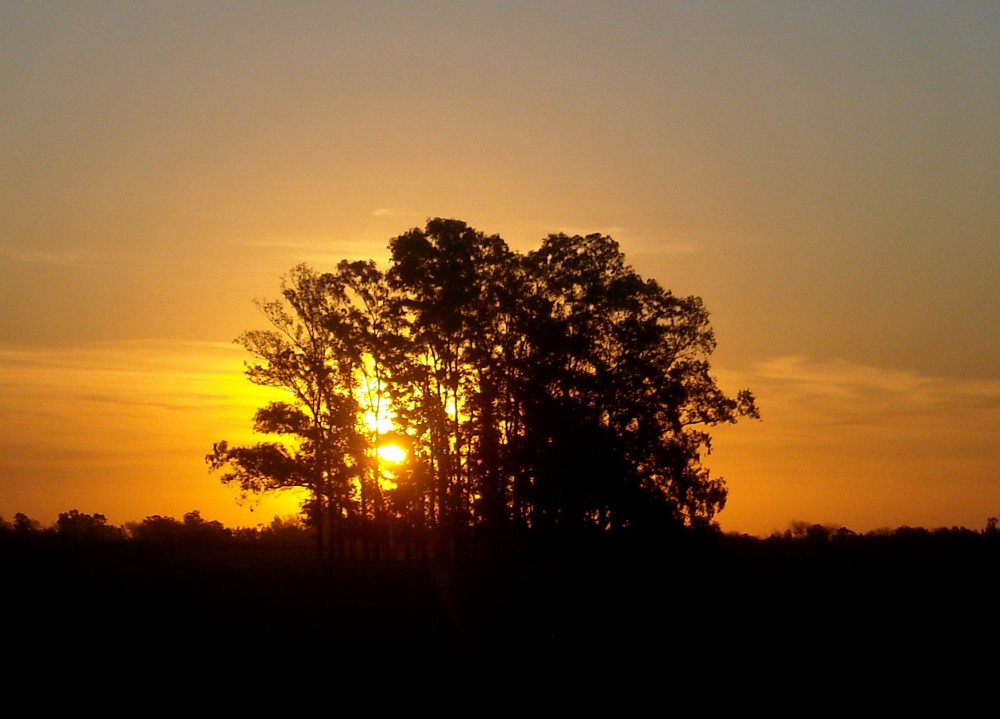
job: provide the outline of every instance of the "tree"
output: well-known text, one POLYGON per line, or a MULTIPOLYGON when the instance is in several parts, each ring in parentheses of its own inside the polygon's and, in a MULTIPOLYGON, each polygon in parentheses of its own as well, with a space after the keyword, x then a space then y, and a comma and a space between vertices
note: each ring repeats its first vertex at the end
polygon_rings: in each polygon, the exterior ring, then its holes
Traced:
POLYGON ((146 516, 141 522, 127 524, 126 527, 131 538, 136 541, 166 544, 174 544, 181 543, 183 538, 183 525, 174 518, 157 515, 146 516))
POLYGON ((303 508, 316 529, 318 553, 324 556, 338 526, 357 512, 358 494, 357 481, 363 469, 362 439, 358 423, 360 409, 354 391, 352 336, 331 319, 343 312, 340 294, 329 276, 319 274, 302 264, 282 278, 282 299, 257 303, 272 329, 247 331, 236 340, 255 358, 245 366, 248 379, 255 384, 282 390, 290 399, 271 403, 257 411, 254 420, 254 431, 284 438, 247 447, 230 447, 226 441, 217 442, 206 459, 212 471, 224 470, 222 483, 237 485, 243 493, 257 493, 304 487, 311 496, 303 508))
POLYGON ((212 469, 229 468, 222 478, 249 493, 296 485, 311 490, 310 516, 320 532, 346 522, 387 522, 440 530, 452 539, 470 529, 496 538, 508 530, 531 532, 632 532, 712 525, 727 501, 725 483, 701 464, 711 449, 710 428, 759 415, 752 392, 725 395, 711 375, 709 359, 716 346, 707 311, 699 297, 677 297, 631 268, 611 237, 550 235, 535 252, 514 253, 499 236, 480 233, 463 222, 437 218, 390 240, 391 263, 384 273, 371 262, 341 262, 333 273, 319 274, 301 265, 282 281, 284 301, 260 305, 274 330, 246 332, 238 341, 258 359, 246 369, 251 382, 287 390, 292 400, 263 407, 255 416, 256 430, 293 439, 235 448, 219 442, 208 459, 212 469), (408 449, 408 467, 394 489, 383 483, 376 448, 390 434, 408 449))
POLYGON ((753 395, 748 390, 727 398, 711 376, 708 359, 716 344, 702 300, 696 297, 677 298, 654 281, 642 278, 627 263, 616 241, 598 234, 582 236, 552 235, 524 259, 534 302, 523 333, 529 339, 521 390, 525 394, 527 465, 539 464, 530 480, 535 491, 534 520, 541 523, 586 524, 608 529, 669 521, 682 525, 707 524, 725 506, 726 492, 722 479, 711 477, 700 461, 712 448, 707 427, 758 415, 753 395))
POLYGON ((499 236, 486 236, 458 220, 432 219, 424 229, 414 229, 390 241, 392 261, 387 277, 409 319, 411 348, 408 392, 400 393, 399 412, 422 437, 428 463, 437 480, 430 488, 431 514, 438 524, 452 529, 482 520, 498 522, 504 511, 505 490, 502 483, 498 454, 502 431, 497 413, 502 345, 508 328, 502 319, 516 289, 510 284, 514 255, 499 236))
POLYGON ((204 545, 219 544, 233 539, 233 531, 225 527, 218 521, 208 521, 203 518, 199 510, 192 510, 184 515, 182 521, 178 521, 172 517, 165 517, 158 515, 148 516, 139 523, 131 523, 126 527, 132 539, 154 543, 171 544, 204 545))
POLYGON ((14 533, 23 536, 39 533, 40 529, 39 522, 30 518, 24 513, 16 513, 12 524, 14 533))
POLYGON ((335 272, 324 276, 335 300, 334 309, 324 320, 325 328, 342 340, 339 361, 344 368, 341 375, 345 388, 358 403, 357 411, 361 413, 360 430, 364 436, 361 460, 363 468, 359 475, 360 517, 367 519, 383 519, 386 513, 385 494, 377 453, 391 422, 391 388, 396 383, 394 376, 401 366, 405 342, 401 309, 385 276, 372 261, 345 261, 339 263, 335 272))
POLYGON ((80 540, 99 540, 120 539, 125 536, 121 529, 107 524, 106 516, 98 513, 91 515, 73 509, 58 515, 56 526, 57 533, 63 537, 80 540))

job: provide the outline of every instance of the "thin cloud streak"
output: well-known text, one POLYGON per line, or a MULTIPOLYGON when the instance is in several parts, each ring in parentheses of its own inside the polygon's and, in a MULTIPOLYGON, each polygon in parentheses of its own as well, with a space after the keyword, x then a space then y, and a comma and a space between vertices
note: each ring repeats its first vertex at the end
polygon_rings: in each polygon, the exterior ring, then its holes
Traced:
MULTIPOLYGON (((23 512, 43 522, 53 520, 58 512, 84 505, 122 522, 139 520, 150 514, 181 513, 196 507, 231 524, 248 524, 248 509, 236 507, 234 494, 209 475, 203 460, 213 441, 225 438, 238 442, 262 440, 249 430, 254 410, 279 396, 249 383, 241 373, 245 355, 239 347, 218 343, 179 343, 149 340, 90 344, 71 348, 0 348, 0 374, 6 391, 0 399, 0 421, 6 430, 0 438, 0 471, 9 490, 0 504, 0 518, 23 512), (173 495, 176 506, 164 498, 173 495)), ((294 512, 294 507, 283 505, 282 513, 294 512)))
MULTIPOLYGON (((833 420, 865 427, 886 426, 886 419, 923 418, 933 417, 937 425, 947 418, 959 421, 962 417, 985 421, 991 413, 996 420, 1000 409, 1000 380, 976 380, 964 378, 934 377, 907 370, 896 370, 864 366, 840 360, 818 361, 802 356, 789 356, 760 363, 746 377, 766 389, 782 402, 796 401, 796 414, 812 418, 811 422, 825 423, 833 420), (975 416, 980 412, 987 413, 984 417, 975 416)), ((995 426, 986 426, 985 430, 995 432, 995 426)))
POLYGON ((914 371, 866 366, 838 360, 824 361, 802 356, 786 356, 759 363, 747 372, 719 371, 722 386, 752 388, 760 402, 762 422, 743 422, 737 427, 717 427, 714 452, 706 462, 731 485, 730 506, 719 519, 725 529, 765 535, 784 528, 760 524, 758 518, 778 514, 792 520, 838 524, 860 532, 888 525, 982 527, 987 517, 1000 513, 1000 483, 996 482, 1000 456, 997 428, 1000 424, 1000 381, 928 376, 914 371), (954 491, 959 477, 965 490, 954 491))
POLYGON ((405 208, 399 207, 386 207, 377 209, 373 212, 373 216, 378 217, 386 217, 393 218, 405 216, 415 216, 415 213, 405 208))
POLYGON ((237 246, 274 251, 284 257, 289 267, 299 263, 304 263, 323 269, 332 267, 342 260, 383 260, 388 257, 388 246, 390 237, 388 235, 375 241, 370 236, 354 237, 338 235, 330 238, 259 238, 244 240, 236 243, 237 246), (374 248, 379 251, 373 253, 374 248))
POLYGON ((0 369, 7 389, 0 403, 0 413, 9 429, 0 443, 27 441, 49 444, 55 437, 78 447, 103 447, 105 452, 136 452, 169 453, 189 445, 194 427, 212 425, 214 416, 241 417, 240 429, 256 405, 251 387, 240 386, 240 361, 233 350, 212 344, 177 344, 151 341, 94 344, 73 349, 0 349, 0 369))
POLYGON ((611 237, 620 242, 624 238, 628 236, 628 229, 624 227, 616 226, 593 227, 587 228, 579 226, 567 225, 550 225, 552 224, 541 227, 542 233, 541 238, 554 234, 562 234, 570 236, 587 236, 593 234, 597 234, 611 237))
POLYGON ((84 259, 80 252, 68 252, 19 247, 0 247, 0 257, 16 263, 51 265, 73 265, 78 264, 84 259))

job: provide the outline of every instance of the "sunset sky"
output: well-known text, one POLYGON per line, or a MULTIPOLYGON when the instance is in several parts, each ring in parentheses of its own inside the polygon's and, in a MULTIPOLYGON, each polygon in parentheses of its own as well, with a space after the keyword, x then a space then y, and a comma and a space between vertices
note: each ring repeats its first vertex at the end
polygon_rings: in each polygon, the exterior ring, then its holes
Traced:
POLYGON ((215 440, 249 441, 252 412, 263 401, 244 378, 236 335, 265 325, 252 300, 277 296, 279 277, 300 261, 326 271, 342 258, 386 260, 389 239, 434 217, 457 218, 526 252, 552 232, 610 234, 639 272, 679 294, 703 297, 720 343, 712 365, 724 391, 754 390, 763 419, 718 429, 707 464, 730 488, 729 503, 718 519, 724 530, 767 536, 797 521, 847 527, 860 532, 903 526, 983 528, 1000 508, 1000 4, 988 2, 255 2, 56 2, 0 1, 0 518, 22 512, 46 526, 67 510, 104 514, 112 525, 193 510, 231 526, 252 526, 295 511, 292 501, 268 501, 252 512, 208 471, 203 459, 215 440))

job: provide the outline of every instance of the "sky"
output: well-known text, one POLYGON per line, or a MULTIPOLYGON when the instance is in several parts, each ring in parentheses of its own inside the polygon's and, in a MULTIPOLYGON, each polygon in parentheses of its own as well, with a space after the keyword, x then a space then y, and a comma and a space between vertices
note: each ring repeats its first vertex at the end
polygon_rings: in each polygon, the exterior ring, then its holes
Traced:
POLYGON ((638 272, 678 294, 703 298, 718 339, 712 372, 729 395, 745 387, 755 392, 763 419, 717 428, 706 465, 729 485, 729 502, 717 518, 723 530, 765 536, 803 522, 867 532, 906 526, 983 528, 1000 510, 1000 5, 989 2, 596 2, 391 2, 69 2, 0 0, 0 516, 10 522, 19 511, 47 526, 68 510, 102 514, 115 526, 154 515, 180 517, 192 509, 229 526, 253 526, 296 511, 291 497, 244 504, 208 470, 203 459, 216 440, 251 441, 251 414, 265 399, 243 376, 239 333, 265 325, 252 300, 277 296, 280 276, 301 261, 325 271, 342 259, 386 259, 389 239, 438 216, 463 220, 524 253, 555 232, 610 234, 638 272))

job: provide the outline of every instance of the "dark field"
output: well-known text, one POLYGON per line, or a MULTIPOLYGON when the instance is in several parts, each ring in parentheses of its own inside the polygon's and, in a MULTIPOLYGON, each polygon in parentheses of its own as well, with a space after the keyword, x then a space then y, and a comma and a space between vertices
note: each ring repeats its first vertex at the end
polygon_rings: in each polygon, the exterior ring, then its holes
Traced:
POLYGON ((253 547, 160 547, 129 542, 79 543, 57 541, 5 542, 2 551, 7 645, 45 654, 74 651, 137 657, 178 647, 200 654, 318 656, 335 647, 337 656, 378 656, 395 661, 436 653, 468 657, 519 656, 532 661, 597 653, 601 657, 711 652, 715 657, 752 661, 752 657, 777 652, 790 657, 897 657, 976 657, 988 646, 995 656, 1000 629, 997 607, 1000 538, 969 533, 903 539, 890 537, 818 542, 718 538, 708 545, 651 553, 556 553, 503 561, 366 561, 316 562, 307 551, 253 547))

